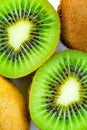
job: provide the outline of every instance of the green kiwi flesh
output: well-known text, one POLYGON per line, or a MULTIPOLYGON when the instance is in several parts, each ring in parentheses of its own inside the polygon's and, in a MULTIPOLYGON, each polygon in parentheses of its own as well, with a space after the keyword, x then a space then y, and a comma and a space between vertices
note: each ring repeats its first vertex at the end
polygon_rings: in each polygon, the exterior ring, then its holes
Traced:
POLYGON ((70 0, 61 0, 60 3, 60 5, 58 7, 58 11, 57 11, 60 18, 61 28, 61 37, 60 37, 63 44, 67 46, 68 48, 75 49, 87 52, 87 1, 81 0, 74 0, 76 1, 70 0))
POLYGON ((60 52, 51 57, 36 73, 33 80, 31 87, 29 101, 29 106, 31 118, 37 127, 42 130, 87 130, 87 54, 84 52, 79 51, 75 50, 69 50, 61 52, 60 52))
POLYGON ((0 74, 6 77, 11 78, 16 78, 23 77, 29 74, 34 71, 46 61, 53 53, 56 47, 59 40, 60 29, 60 25, 59 18, 56 12, 52 6, 51 6, 47 0, 46 1, 40 0, 8 0, 0 9, 0 74))

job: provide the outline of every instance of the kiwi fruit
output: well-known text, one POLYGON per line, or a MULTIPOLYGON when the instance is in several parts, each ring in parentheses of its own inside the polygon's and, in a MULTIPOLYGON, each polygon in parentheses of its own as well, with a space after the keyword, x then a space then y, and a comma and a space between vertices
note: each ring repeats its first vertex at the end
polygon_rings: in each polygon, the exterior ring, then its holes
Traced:
POLYGON ((0 8, 0 74, 8 78, 18 78, 23 77, 29 74, 34 71, 42 65, 46 60, 50 58, 50 57, 53 53, 54 52, 59 40, 60 30, 60 22, 57 13, 47 0, 7 0, 9 1, 0 8))
POLYGON ((60 19, 61 27, 61 34, 60 38, 63 44, 72 49, 75 49, 87 52, 87 29, 86 31, 87 27, 87 1, 81 0, 74 0, 76 1, 70 0, 61 0, 60 3, 60 4, 57 11, 59 15, 60 19))
POLYGON ((29 130, 29 123, 27 119, 26 109, 25 105, 24 100, 21 94, 18 90, 14 84, 5 78, 4 79, 1 75, 0 77, 0 130, 29 130))
POLYGON ((58 53, 51 57, 36 73, 33 79, 33 80, 30 91, 29 103, 30 115, 32 120, 39 129, 44 130, 87 130, 87 53, 76 50, 67 50, 58 53))

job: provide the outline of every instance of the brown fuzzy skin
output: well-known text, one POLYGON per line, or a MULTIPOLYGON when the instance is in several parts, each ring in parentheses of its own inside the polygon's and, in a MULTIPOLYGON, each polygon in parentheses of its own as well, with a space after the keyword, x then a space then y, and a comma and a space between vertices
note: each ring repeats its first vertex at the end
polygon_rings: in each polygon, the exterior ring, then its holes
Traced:
POLYGON ((24 100, 21 94, 15 86, 15 85, 8 80, 0 76, 0 130, 29 130, 29 124, 27 120, 27 118, 24 100))
POLYGON ((58 8, 57 12, 58 12, 60 18, 61 26, 61 41, 67 46, 72 49, 77 49, 82 51, 86 51, 87 53, 87 0, 61 0, 60 5, 58 8))

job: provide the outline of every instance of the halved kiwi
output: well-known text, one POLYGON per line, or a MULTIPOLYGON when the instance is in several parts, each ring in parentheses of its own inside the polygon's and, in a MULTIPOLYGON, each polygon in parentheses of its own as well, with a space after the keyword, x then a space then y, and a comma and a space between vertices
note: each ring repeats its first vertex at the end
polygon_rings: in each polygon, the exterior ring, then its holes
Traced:
POLYGON ((45 62, 53 53, 56 47, 59 40, 60 28, 60 24, 58 16, 56 12, 52 6, 51 6, 47 0, 8 0, 0 9, 0 74, 4 75, 6 77, 11 78, 15 78, 24 77, 24 76, 29 74, 35 70, 45 62))
POLYGON ((7 79, 0 76, 0 130, 29 130, 30 128, 29 123, 27 119, 26 107, 24 101, 24 100, 21 94, 13 83, 8 80, 7 79))
POLYGON ((29 102, 30 114, 33 121, 39 129, 44 130, 87 130, 87 54, 84 52, 79 51, 75 50, 68 50, 66 51, 60 52, 56 54, 49 60, 37 71, 33 80, 30 92, 29 102))
POLYGON ((62 43, 66 45, 68 47, 72 49, 76 49, 80 50, 85 51, 87 52, 87 1, 81 0, 74 0, 76 1, 70 0, 61 0, 60 5, 58 8, 58 11, 57 11, 59 15, 61 24, 61 39, 62 43))

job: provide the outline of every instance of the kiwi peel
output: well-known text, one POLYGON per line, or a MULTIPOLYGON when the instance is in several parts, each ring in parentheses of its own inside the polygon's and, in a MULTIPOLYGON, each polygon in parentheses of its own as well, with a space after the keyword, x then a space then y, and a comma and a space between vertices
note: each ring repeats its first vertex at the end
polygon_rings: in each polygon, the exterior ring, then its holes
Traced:
POLYGON ((87 54, 84 52, 73 50, 67 50, 54 55, 54 56, 49 59, 36 73, 33 80, 30 92, 30 96, 29 99, 30 101, 29 106, 31 118, 37 127, 42 130, 87 130, 87 54))
POLYGON ((4 4, 3 5, 1 9, 0 7, 0 74, 6 77, 11 78, 16 78, 23 77, 29 74, 34 71, 46 61, 53 53, 56 47, 59 40, 60 30, 60 25, 59 18, 56 12, 52 6, 50 5, 48 1, 38 0, 39 1, 33 0, 8 0, 8 3, 4 4))
POLYGON ((61 28, 61 34, 60 38, 63 44, 67 46, 68 48, 75 49, 87 52, 87 16, 86 18, 87 14, 87 1, 79 0, 81 1, 77 0, 73 1, 74 0, 61 0, 60 3, 59 7, 58 5, 58 9, 57 11, 60 18, 61 28))
POLYGON ((30 127, 29 123, 27 119, 26 108, 24 101, 24 100, 21 94, 14 84, 5 78, 4 78, 0 76, 0 130, 29 130, 30 128, 30 127))

